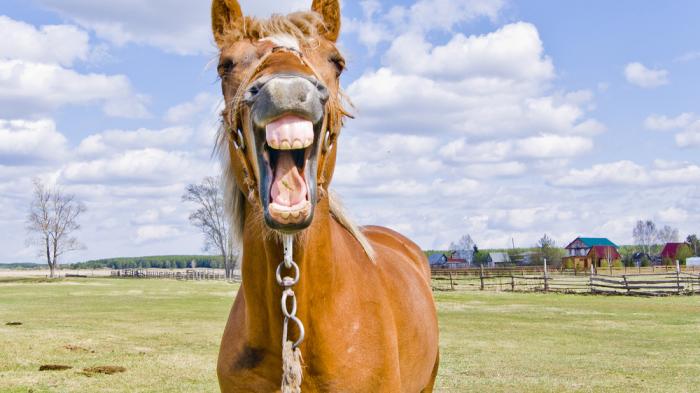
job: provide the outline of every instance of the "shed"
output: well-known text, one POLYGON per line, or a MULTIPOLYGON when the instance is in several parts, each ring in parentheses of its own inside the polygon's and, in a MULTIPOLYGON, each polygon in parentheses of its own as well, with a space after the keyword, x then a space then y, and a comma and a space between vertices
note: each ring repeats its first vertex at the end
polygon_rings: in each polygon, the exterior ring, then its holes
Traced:
POLYGON ((489 255, 489 265, 492 267, 500 265, 504 265, 510 263, 510 258, 508 253, 502 252, 490 252, 489 255))
POLYGON ((686 259, 686 266, 694 266, 700 267, 700 257, 692 257, 686 259))

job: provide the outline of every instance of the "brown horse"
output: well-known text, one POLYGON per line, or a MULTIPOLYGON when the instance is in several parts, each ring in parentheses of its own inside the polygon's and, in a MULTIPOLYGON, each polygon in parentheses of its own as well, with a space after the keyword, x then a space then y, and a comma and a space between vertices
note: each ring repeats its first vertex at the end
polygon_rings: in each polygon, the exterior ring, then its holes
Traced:
MULTIPOLYGON (((294 234, 294 259, 300 268, 300 280, 295 288, 299 317, 305 326, 306 338, 299 347, 303 360, 303 392, 432 392, 438 365, 438 329, 427 260, 418 246, 395 231, 379 227, 358 228, 350 223, 328 190, 335 165, 337 140, 345 115, 339 78, 346 64, 335 45, 340 29, 339 0, 313 0, 312 10, 261 20, 243 16, 237 0, 213 0, 212 13, 213 34, 220 50, 219 73, 226 105, 218 145, 224 161, 227 204, 242 243, 242 285, 234 302, 223 337, 217 369, 222 392, 271 392, 280 391, 283 317, 279 308, 282 291, 275 278, 276 269, 283 257, 281 234, 294 234)), ((295 339, 301 332, 292 326, 290 333, 295 339)))

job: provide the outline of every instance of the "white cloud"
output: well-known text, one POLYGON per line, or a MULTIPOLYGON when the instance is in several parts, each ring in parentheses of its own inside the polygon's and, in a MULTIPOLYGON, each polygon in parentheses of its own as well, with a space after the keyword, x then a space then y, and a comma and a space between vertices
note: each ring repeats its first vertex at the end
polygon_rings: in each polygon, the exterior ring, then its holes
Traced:
POLYGON ((558 134, 563 133, 592 135, 605 129, 598 121, 584 118, 593 96, 591 91, 581 91, 565 94, 545 95, 555 74, 551 60, 546 56, 536 28, 527 22, 507 25, 490 34, 468 37, 458 34, 443 46, 434 46, 419 35, 402 36, 395 41, 384 59, 384 66, 376 70, 370 70, 348 87, 347 91, 359 109, 358 119, 352 126, 364 130, 381 130, 387 132, 422 134, 452 132, 487 138, 519 134, 558 134))
POLYGON ((168 109, 164 117, 165 121, 172 123, 181 123, 191 121, 198 115, 205 111, 210 111, 212 107, 216 105, 221 99, 208 93, 199 93, 190 101, 179 104, 168 109))
POLYGON ((662 115, 653 114, 646 118, 644 124, 647 129, 661 131, 666 131, 678 129, 688 126, 695 117, 694 113, 683 113, 675 117, 669 117, 662 115))
POLYGON ((213 166, 209 166, 204 163, 195 161, 187 152, 167 151, 149 148, 141 150, 131 150, 106 158, 87 161, 78 161, 69 163, 61 170, 60 178, 68 183, 89 184, 146 183, 157 185, 170 184, 179 181, 195 181, 207 174, 213 172, 213 166))
POLYGON ((676 134, 675 139, 676 143, 679 147, 686 148, 700 147, 700 120, 693 123, 684 130, 683 132, 676 134))
POLYGON ((420 0, 409 6, 394 6, 385 11, 377 0, 366 0, 360 2, 363 12, 363 18, 359 19, 350 18, 344 21, 345 31, 349 33, 356 33, 360 42, 364 44, 372 51, 380 42, 391 41, 397 36, 409 32, 422 34, 432 30, 447 31, 452 31, 455 26, 476 20, 483 17, 496 20, 500 12, 504 8, 506 1, 502 0, 420 0))
POLYGON ((181 235, 181 233, 176 227, 165 225, 145 225, 138 228, 136 232, 135 243, 141 244, 166 240, 172 240, 172 238, 181 235))
POLYGON ((652 115, 647 118, 644 123, 646 128, 651 130, 666 131, 678 131, 674 138, 677 146, 683 148, 691 148, 700 147, 700 120, 695 113, 683 113, 675 117, 669 117, 661 115, 652 115))
POLYGON ((422 35, 414 33, 400 36, 393 42, 384 59, 385 63, 400 73, 430 77, 439 80, 463 80, 475 76, 485 79, 495 78, 516 81, 549 81, 554 75, 554 68, 550 59, 546 57, 536 27, 532 24, 520 22, 507 25, 496 31, 485 35, 467 37, 459 33, 453 36, 447 44, 434 47, 424 39, 422 35))
POLYGON ((97 134, 89 136, 81 141, 77 149, 78 154, 85 156, 103 156, 108 153, 119 151, 148 148, 163 148, 180 146, 186 143, 190 139, 192 132, 191 128, 181 127, 172 127, 159 130, 139 129, 134 131, 114 130, 110 130, 97 134))
POLYGON ((572 169, 567 174, 552 181, 552 185, 576 188, 601 187, 634 186, 657 187, 672 185, 684 185, 700 181, 700 166, 691 163, 673 164, 663 161, 655 161, 655 168, 647 168, 631 161, 624 160, 615 162, 595 165, 587 169, 572 169))
POLYGON ((638 62, 634 62, 628 64, 625 68, 624 72, 626 80, 632 84, 644 88, 653 88, 668 84, 668 71, 661 69, 651 69, 638 62))
POLYGON ((689 218, 690 214, 687 210, 681 208, 673 207, 669 207, 669 208, 661 210, 656 214, 660 221, 665 222, 676 223, 680 223, 684 222, 689 218))
POLYGON ((128 79, 123 75, 110 76, 99 74, 81 74, 54 64, 38 63, 14 59, 16 60, 0 60, 0 116, 13 117, 46 113, 64 105, 102 104, 105 112, 109 115, 133 118, 141 118, 149 115, 142 97, 134 94, 128 79))
POLYGON ((66 66, 71 66, 75 60, 87 60, 90 53, 89 38, 87 33, 71 25, 47 25, 38 29, 31 25, 24 22, 14 20, 4 15, 0 15, 0 55, 0 59, 22 59, 35 62, 50 63, 56 63, 66 66))
POLYGON ((491 179, 501 177, 512 177, 522 175, 527 171, 527 166, 520 162, 510 161, 508 162, 472 164, 464 166, 462 169, 463 173, 469 176, 482 179, 491 179))
MULTIPOLYGON (((146 2, 138 0, 126 0, 114 2, 97 2, 90 0, 37 0, 45 7, 58 13, 85 28, 95 32, 97 36, 119 46, 131 43, 157 47, 169 52, 179 54, 211 54, 216 51, 211 34, 210 13, 210 2, 203 3, 199 1, 183 0, 151 0, 146 2)), ((282 2, 267 0, 247 0, 241 1, 244 12, 256 15, 268 15, 273 12, 284 13, 296 10, 310 8, 310 2, 305 0, 295 0, 282 2)))
POLYGON ((30 163, 59 161, 64 158, 67 152, 67 141, 63 134, 57 131, 55 123, 49 119, 35 121, 15 120, 10 121, 0 119, 0 164, 15 166, 30 163))
POLYGON ((674 59, 675 62, 688 62, 700 59, 700 51, 689 51, 674 59))
POLYGON ((588 138, 573 136, 563 136, 547 134, 527 138, 499 141, 491 141, 471 144, 464 138, 453 141, 441 148, 440 152, 445 158, 455 162, 497 162, 513 158, 532 159, 568 158, 583 154, 593 149, 593 142, 588 138))

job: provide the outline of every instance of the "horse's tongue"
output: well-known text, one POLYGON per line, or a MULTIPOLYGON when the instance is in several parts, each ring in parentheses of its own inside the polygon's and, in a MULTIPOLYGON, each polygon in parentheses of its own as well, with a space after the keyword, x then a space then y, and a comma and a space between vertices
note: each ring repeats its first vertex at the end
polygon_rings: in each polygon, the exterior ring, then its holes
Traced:
POLYGON ((282 206, 291 207, 296 205, 306 200, 307 190, 304 178, 300 175, 290 151, 280 151, 274 176, 273 184, 271 190, 271 194, 272 202, 282 206))

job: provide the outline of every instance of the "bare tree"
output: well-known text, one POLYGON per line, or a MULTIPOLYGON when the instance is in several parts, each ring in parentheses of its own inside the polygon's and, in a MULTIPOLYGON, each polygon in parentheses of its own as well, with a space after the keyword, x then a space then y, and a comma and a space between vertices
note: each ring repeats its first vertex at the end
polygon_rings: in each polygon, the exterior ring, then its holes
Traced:
POLYGON ((190 214, 189 219, 192 225, 200 229, 204 235, 204 251, 216 250, 223 258, 226 277, 232 279, 238 257, 238 252, 233 239, 229 223, 225 215, 223 195, 220 179, 213 177, 207 177, 199 184, 191 184, 186 187, 185 193, 182 197, 183 201, 192 202, 197 205, 197 209, 190 214))
POLYGON ((475 249, 475 243, 469 234, 461 236, 457 243, 452 242, 449 247, 449 251, 451 251, 455 257, 465 259, 470 265, 473 261, 475 249))
POLYGON ((673 228, 669 225, 665 225, 664 227, 657 231, 657 239, 660 244, 673 243, 677 243, 679 240, 679 232, 677 228, 673 228))
POLYGON ((651 251, 652 247, 657 239, 657 233, 656 226, 654 222, 650 220, 643 221, 639 220, 635 225, 633 232, 633 236, 635 243, 641 247, 642 251, 648 255, 651 255, 651 251))
POLYGON ((50 272, 50 277, 54 278, 59 265, 59 258, 68 252, 85 248, 72 233, 80 229, 78 218, 86 209, 83 203, 75 199, 75 195, 65 194, 57 187, 51 188, 42 183, 39 179, 34 179, 34 193, 26 223, 29 235, 28 244, 33 244, 37 246, 39 251, 38 256, 45 255, 50 272))
POLYGON ((614 247, 610 246, 606 246, 605 249, 605 257, 609 268, 610 274, 611 276, 613 273, 612 268, 613 270, 614 247))

